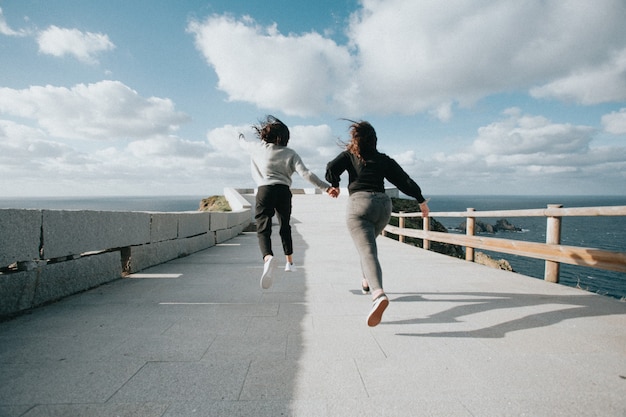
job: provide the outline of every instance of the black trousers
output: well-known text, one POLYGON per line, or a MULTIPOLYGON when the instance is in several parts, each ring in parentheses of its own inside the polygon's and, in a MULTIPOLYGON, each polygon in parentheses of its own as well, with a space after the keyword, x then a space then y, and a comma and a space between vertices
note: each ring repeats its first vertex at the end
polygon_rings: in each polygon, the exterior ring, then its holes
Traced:
POLYGON ((289 255, 293 254, 293 245, 291 233, 290 218, 292 210, 292 194, 288 185, 277 184, 258 187, 256 198, 255 216, 259 246, 263 257, 273 254, 271 242, 272 224, 272 218, 276 212, 280 227, 279 232, 281 239, 283 250, 285 255, 289 255))

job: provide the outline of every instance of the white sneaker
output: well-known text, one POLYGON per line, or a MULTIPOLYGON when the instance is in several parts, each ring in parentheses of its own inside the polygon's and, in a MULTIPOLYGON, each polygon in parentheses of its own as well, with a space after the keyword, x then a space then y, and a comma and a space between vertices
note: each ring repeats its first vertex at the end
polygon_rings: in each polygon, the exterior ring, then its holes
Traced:
POLYGON ((389 301, 386 295, 383 293, 374 300, 372 308, 368 316, 367 321, 368 326, 373 327, 377 326, 382 320, 383 313, 389 304, 389 301))
POLYGON ((272 284, 274 271, 275 272, 277 260, 272 256, 264 263, 264 268, 260 283, 262 289, 266 289, 270 288, 272 284))
POLYGON ((288 261, 285 266, 285 271, 288 272, 296 272, 297 270, 297 269, 294 263, 290 263, 288 261))

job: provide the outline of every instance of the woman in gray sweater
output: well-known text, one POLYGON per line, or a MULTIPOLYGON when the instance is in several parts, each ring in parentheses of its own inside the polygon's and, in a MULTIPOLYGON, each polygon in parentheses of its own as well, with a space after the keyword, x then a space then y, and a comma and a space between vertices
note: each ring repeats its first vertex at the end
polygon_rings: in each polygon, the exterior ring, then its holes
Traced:
POLYGON ((271 286, 275 269, 278 261, 274 256, 271 243, 272 218, 275 212, 279 222, 279 232, 286 261, 285 271, 294 271, 295 267, 293 263, 293 248, 290 221, 292 207, 291 178, 294 172, 324 192, 329 192, 331 186, 320 179, 306 167, 299 155, 293 149, 286 147, 291 136, 288 128, 282 121, 271 115, 257 125, 253 127, 260 142, 247 142, 244 136, 240 134, 240 145, 251 155, 251 169, 253 178, 257 186, 255 213, 258 240, 264 263, 264 268, 260 284, 263 289, 267 289, 271 286))

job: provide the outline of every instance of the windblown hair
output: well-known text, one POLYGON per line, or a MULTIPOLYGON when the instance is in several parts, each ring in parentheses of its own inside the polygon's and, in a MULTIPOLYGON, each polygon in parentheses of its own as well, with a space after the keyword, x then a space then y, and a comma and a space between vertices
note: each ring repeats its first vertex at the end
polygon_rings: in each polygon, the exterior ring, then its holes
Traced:
POLYGON ((272 115, 267 115, 265 119, 260 121, 258 125, 252 126, 255 131, 258 138, 264 142, 276 144, 282 146, 287 146, 290 136, 289 128, 280 120, 272 115))
POLYGON ((363 121, 356 122, 348 119, 352 123, 349 129, 351 139, 346 145, 346 150, 356 156, 360 161, 365 162, 365 160, 368 156, 377 152, 377 138, 375 130, 369 122, 363 121))

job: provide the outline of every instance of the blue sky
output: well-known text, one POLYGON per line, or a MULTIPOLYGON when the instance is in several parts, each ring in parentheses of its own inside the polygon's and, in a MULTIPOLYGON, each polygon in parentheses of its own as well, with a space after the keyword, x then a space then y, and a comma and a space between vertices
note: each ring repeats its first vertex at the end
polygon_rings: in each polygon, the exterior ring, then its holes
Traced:
MULTIPOLYGON (((236 144, 239 131, 253 139, 250 126, 269 113, 287 122, 292 134, 290 145, 300 153, 308 167, 322 177, 326 163, 339 152, 338 141, 347 139, 348 123, 341 118, 369 120, 377 130, 380 150, 395 158, 422 187, 425 195, 459 194, 626 195, 626 24, 626 3, 622 0, 471 1, 358 0, 291 1, 97 0, 0 0, 0 196, 219 195, 224 187, 253 187, 248 158, 236 144)), ((294 175, 294 186, 311 186, 294 175)))

